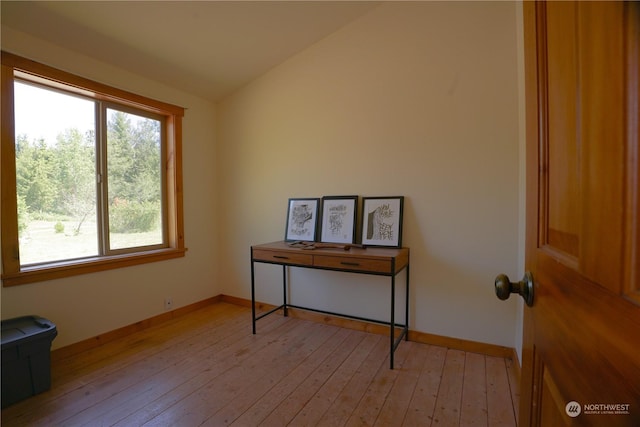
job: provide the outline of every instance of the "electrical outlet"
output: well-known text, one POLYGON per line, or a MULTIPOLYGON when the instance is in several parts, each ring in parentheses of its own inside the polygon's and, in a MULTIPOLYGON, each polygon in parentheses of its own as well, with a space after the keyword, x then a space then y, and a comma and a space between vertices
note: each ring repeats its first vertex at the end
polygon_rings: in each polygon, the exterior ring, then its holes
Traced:
POLYGON ((173 307, 173 303, 172 298, 165 298, 164 305, 166 311, 171 310, 173 307))

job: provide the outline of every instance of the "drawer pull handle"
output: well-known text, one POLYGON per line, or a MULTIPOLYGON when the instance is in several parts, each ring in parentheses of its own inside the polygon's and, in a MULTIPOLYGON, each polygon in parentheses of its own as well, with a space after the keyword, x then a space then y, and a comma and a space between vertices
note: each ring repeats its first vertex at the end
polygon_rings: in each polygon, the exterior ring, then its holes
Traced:
POLYGON ((288 259, 290 258, 286 256, 274 255, 273 256, 274 258, 279 259, 288 259))
POLYGON ((341 265, 350 266, 360 266, 360 264, 355 262, 349 262, 343 261, 342 260, 341 265))

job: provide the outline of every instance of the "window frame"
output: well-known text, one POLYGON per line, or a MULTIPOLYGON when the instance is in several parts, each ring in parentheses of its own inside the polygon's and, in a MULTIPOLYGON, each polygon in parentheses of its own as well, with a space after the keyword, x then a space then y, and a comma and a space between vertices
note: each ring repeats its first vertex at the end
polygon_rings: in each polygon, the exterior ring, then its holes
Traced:
MULTIPOLYGON (((98 137, 100 141, 98 145, 100 150, 98 157, 100 180, 99 189, 97 194, 99 210, 100 224, 102 236, 99 243, 104 255, 113 255, 125 253, 133 253, 152 250, 153 247, 160 248, 167 246, 167 195, 166 186, 162 184, 161 193, 162 225, 163 241, 159 244, 139 247, 112 248, 111 243, 110 220, 108 207, 109 189, 109 172, 107 164, 108 156, 107 110, 114 110, 147 118, 157 120, 161 123, 160 137, 161 141, 161 149, 160 160, 161 164, 166 164, 167 158, 167 132, 166 117, 155 113, 143 112, 129 106, 103 101, 97 107, 99 111, 97 120, 100 120, 101 131, 98 137)), ((166 171, 164 168, 161 172, 161 182, 166 183, 166 171)))
POLYGON ((49 280, 177 258, 185 256, 182 192, 182 120, 184 108, 145 97, 84 78, 19 56, 3 51, 1 55, 2 71, 1 75, 0 136, 0 197, 0 242, 2 254, 2 283, 4 287, 49 280), (20 79, 42 84, 53 89, 64 85, 64 89, 92 99, 126 108, 133 108, 163 116, 166 122, 165 159, 163 174, 163 189, 166 197, 167 247, 104 255, 73 260, 65 260, 21 267, 19 257, 15 149, 14 96, 13 85, 16 72, 20 75, 20 79))

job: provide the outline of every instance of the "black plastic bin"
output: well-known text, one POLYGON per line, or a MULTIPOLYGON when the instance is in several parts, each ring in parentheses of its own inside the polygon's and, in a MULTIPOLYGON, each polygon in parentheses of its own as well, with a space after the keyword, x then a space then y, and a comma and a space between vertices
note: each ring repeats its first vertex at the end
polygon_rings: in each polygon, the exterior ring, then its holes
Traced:
POLYGON ((51 386, 50 361, 50 350, 53 339, 57 336, 56 325, 50 321, 38 316, 25 316, 1 321, 1 361, 2 365, 1 376, 1 404, 3 408, 31 396, 48 390, 51 386))

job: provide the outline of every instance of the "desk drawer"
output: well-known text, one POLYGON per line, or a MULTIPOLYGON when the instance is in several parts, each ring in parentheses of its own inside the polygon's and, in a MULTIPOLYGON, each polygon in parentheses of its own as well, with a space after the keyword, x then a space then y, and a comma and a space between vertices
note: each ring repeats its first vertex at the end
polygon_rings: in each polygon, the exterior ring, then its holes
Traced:
POLYGON ((316 255, 314 258, 314 267, 329 268, 378 273, 391 273, 391 260, 383 260, 366 258, 327 256, 316 255))
POLYGON ((265 250, 255 249, 253 252, 253 259, 257 261, 264 261, 278 263, 282 264, 305 265, 309 266, 313 265, 313 255, 305 253, 265 250))

